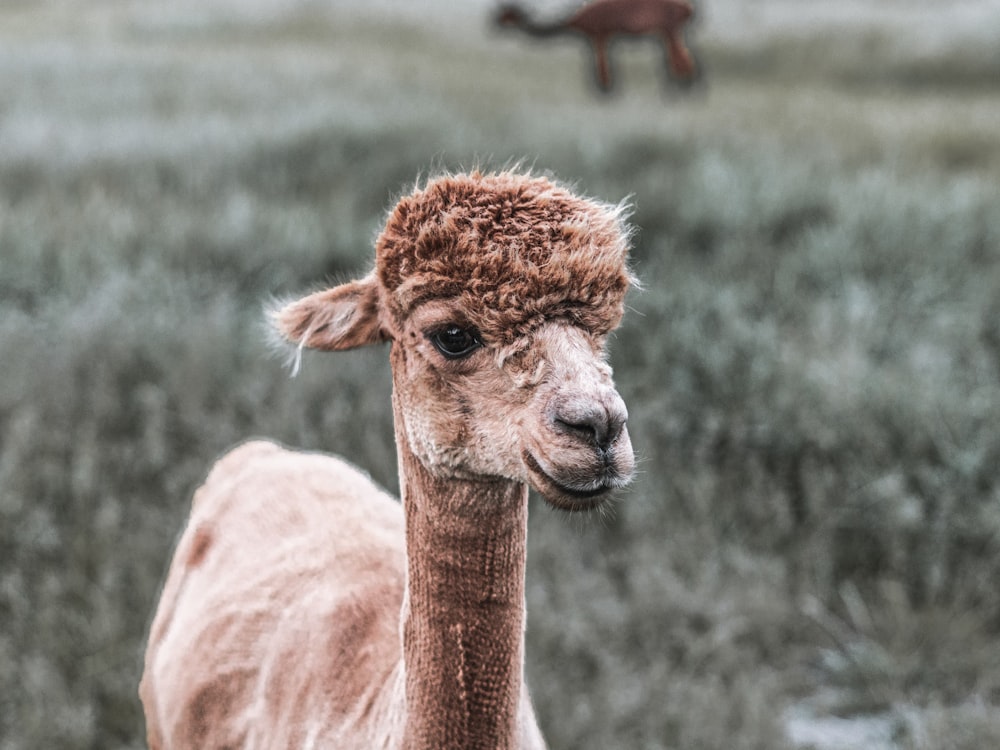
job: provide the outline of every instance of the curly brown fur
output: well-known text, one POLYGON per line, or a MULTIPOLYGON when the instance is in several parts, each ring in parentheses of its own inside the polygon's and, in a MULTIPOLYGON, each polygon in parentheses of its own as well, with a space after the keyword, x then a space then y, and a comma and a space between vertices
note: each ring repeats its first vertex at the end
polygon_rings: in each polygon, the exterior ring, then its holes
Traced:
POLYGON ((506 346, 546 320, 560 316, 596 333, 605 333, 618 325, 624 311, 624 295, 634 280, 626 264, 629 235, 621 207, 579 197, 545 177, 504 172, 484 175, 478 172, 441 176, 398 201, 376 243, 377 272, 388 308, 396 322, 403 320, 418 303, 437 298, 455 298, 487 342, 506 346))

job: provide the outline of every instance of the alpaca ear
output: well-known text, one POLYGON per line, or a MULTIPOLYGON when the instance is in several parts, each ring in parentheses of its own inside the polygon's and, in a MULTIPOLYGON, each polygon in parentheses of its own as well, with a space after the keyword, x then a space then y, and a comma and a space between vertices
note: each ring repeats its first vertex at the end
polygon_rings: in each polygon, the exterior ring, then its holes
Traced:
POLYGON ((379 318, 377 285, 374 275, 315 293, 284 306, 273 315, 274 323, 280 333, 287 339, 303 347, 332 351, 358 347, 387 340, 388 336, 381 326, 379 318))

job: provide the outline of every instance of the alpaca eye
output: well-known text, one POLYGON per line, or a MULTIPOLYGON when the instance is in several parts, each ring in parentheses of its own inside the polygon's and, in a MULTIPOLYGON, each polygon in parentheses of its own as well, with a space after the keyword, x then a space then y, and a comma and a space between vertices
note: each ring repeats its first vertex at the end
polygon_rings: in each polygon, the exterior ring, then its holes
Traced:
POLYGON ((448 325, 429 334, 430 341, 441 354, 449 359, 460 359, 470 354, 482 345, 477 332, 473 330, 463 328, 457 325, 448 325))

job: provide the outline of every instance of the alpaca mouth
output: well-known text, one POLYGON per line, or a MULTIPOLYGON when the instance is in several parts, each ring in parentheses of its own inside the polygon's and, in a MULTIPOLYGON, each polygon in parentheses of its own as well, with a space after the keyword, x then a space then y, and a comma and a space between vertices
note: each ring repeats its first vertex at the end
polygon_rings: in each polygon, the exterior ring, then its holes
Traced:
POLYGON ((553 477, 545 471, 534 456, 529 451, 524 451, 522 458, 530 473, 535 479, 536 488, 550 505, 562 510, 575 511, 594 509, 603 503, 610 492, 618 487, 618 483, 613 476, 603 476, 595 488, 583 489, 571 487, 553 477))

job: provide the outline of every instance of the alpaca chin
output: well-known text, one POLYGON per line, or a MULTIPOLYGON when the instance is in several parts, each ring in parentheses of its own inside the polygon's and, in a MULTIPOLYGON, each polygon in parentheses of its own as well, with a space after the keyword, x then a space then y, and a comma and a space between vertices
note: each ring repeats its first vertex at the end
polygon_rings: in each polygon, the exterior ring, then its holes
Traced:
POLYGON ((557 464, 549 460, 539 452, 539 457, 526 449, 521 456, 531 485, 552 507, 571 512, 596 509, 614 497, 614 492, 626 486, 631 479, 634 468, 631 446, 627 432, 623 432, 612 449, 603 455, 591 451, 585 456, 573 455, 576 460, 557 464))

